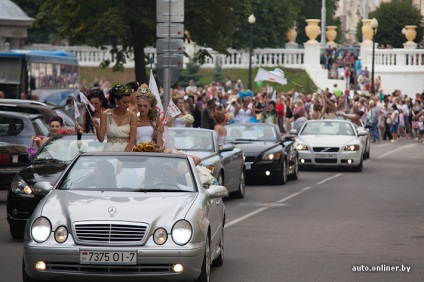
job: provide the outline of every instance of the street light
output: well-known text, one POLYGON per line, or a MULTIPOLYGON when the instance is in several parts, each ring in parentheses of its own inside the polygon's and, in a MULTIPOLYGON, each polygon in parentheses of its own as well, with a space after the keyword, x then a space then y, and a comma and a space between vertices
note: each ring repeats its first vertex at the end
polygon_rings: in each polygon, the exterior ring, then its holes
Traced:
POLYGON ((371 27, 373 31, 373 37, 372 41, 373 45, 372 52, 372 63, 371 80, 371 93, 375 94, 374 75, 374 70, 375 52, 375 36, 378 25, 378 23, 377 19, 373 18, 371 21, 371 27))
POLYGON ((256 20, 255 16, 252 14, 248 17, 248 21, 250 25, 250 41, 249 60, 249 64, 248 83, 248 89, 251 90, 252 90, 252 64, 253 46, 253 25, 255 24, 256 20))

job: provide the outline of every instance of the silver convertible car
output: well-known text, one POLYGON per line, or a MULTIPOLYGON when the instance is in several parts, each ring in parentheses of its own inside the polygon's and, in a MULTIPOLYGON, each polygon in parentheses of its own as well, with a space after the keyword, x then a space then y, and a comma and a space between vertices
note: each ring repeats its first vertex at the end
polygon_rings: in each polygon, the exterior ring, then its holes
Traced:
POLYGON ((202 184, 193 160, 186 155, 175 154, 147 153, 97 152, 99 153, 83 153, 75 158, 52 188, 48 182, 37 183, 34 193, 47 194, 34 211, 26 226, 24 241, 23 272, 23 281, 51 280, 84 281, 210 281, 211 265, 219 266, 223 264, 224 254, 224 233, 225 209, 222 198, 229 194, 224 186, 211 185, 205 188, 202 184))
POLYGON ((363 144, 360 137, 368 134, 364 129, 357 132, 354 126, 350 121, 344 120, 307 120, 298 133, 294 129, 289 133, 297 134, 296 141, 296 146, 299 153, 299 167, 315 166, 332 167, 349 167, 356 171, 362 171, 363 165, 363 144))
POLYGON ((201 158, 201 165, 205 166, 210 169, 220 185, 225 186, 228 190, 230 194, 230 197, 239 198, 244 198, 245 194, 245 165, 243 151, 232 144, 226 144, 220 148, 217 143, 217 137, 214 130, 195 128, 169 128, 169 134, 171 143, 174 148, 193 154, 201 158))

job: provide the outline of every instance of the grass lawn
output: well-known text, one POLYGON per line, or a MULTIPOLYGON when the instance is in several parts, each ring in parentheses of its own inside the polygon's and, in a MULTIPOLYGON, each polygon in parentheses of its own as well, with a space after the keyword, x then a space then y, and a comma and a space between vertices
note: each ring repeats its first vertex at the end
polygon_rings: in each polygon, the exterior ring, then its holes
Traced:
MULTIPOLYGON (((87 80, 88 86, 92 83, 96 77, 100 79, 104 77, 112 83, 112 85, 119 83, 125 83, 136 80, 135 79, 134 69, 126 69, 122 72, 112 72, 112 68, 104 69, 93 67, 80 67, 80 81, 87 80)), ((263 82, 263 88, 268 84, 280 91, 286 92, 291 90, 294 88, 309 93, 314 92, 317 88, 305 70, 295 69, 286 69, 282 68, 286 77, 289 81, 287 85, 281 85, 269 82, 263 82)), ((234 82, 240 78, 247 89, 248 81, 248 69, 222 69, 222 75, 223 79, 221 82, 223 85, 227 77, 230 77, 234 82)), ((209 83, 213 80, 213 76, 215 69, 200 69, 198 74, 202 77, 194 83, 198 86, 202 86, 209 83)), ((254 78, 257 74, 258 68, 252 68, 252 85, 255 92, 261 91, 261 88, 254 82, 254 78)), ((275 68, 264 68, 268 70, 272 70, 275 68)))

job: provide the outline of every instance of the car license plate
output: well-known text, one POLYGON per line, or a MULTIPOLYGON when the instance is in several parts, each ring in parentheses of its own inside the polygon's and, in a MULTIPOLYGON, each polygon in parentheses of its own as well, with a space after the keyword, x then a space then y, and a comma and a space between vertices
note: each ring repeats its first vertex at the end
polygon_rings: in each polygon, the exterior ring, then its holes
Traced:
POLYGON ((250 170, 251 168, 251 164, 253 164, 248 162, 246 163, 245 164, 245 168, 246 170, 250 170))
POLYGON ((137 265, 137 252, 120 252, 104 251, 100 251, 80 250, 80 264, 105 264, 128 265, 137 265))
POLYGON ((327 159, 337 158, 337 154, 331 153, 316 153, 315 156, 316 158, 320 158, 327 159))

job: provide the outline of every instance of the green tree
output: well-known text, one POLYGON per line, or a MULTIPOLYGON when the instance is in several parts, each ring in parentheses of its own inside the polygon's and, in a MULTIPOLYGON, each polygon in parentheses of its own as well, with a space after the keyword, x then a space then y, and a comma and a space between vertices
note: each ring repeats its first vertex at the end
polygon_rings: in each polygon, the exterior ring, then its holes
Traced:
MULTIPOLYGON (((148 0, 89 0, 85 1, 75 0, 60 1, 54 0, 43 0, 36 19, 37 26, 56 22, 58 33, 61 37, 69 39, 72 44, 84 44, 102 49, 107 45, 112 45, 112 54, 115 60, 112 68, 116 71, 122 70, 124 63, 132 56, 134 60, 136 81, 146 82, 147 78, 146 67, 145 47, 154 45, 156 37, 156 1, 148 0)), ((250 6, 243 0, 221 0, 209 1, 185 0, 185 29, 189 30, 191 39, 201 46, 209 47, 219 52, 225 53, 233 34, 232 32, 238 24, 241 15, 245 15, 250 6)), ((104 67, 110 65, 111 61, 105 61, 104 67)))
MULTIPOLYGON (((369 19, 376 18, 378 21, 378 28, 375 37, 375 42, 386 45, 391 44, 395 48, 402 48, 405 41, 405 38, 401 31, 405 25, 417 25, 417 35, 416 40, 420 41, 423 37, 423 28, 422 24, 423 18, 419 10, 413 5, 411 0, 394 0, 391 2, 383 3, 374 11, 369 13, 369 19)), ((356 38, 360 43, 362 40, 362 22, 359 22, 357 26, 356 38)))

